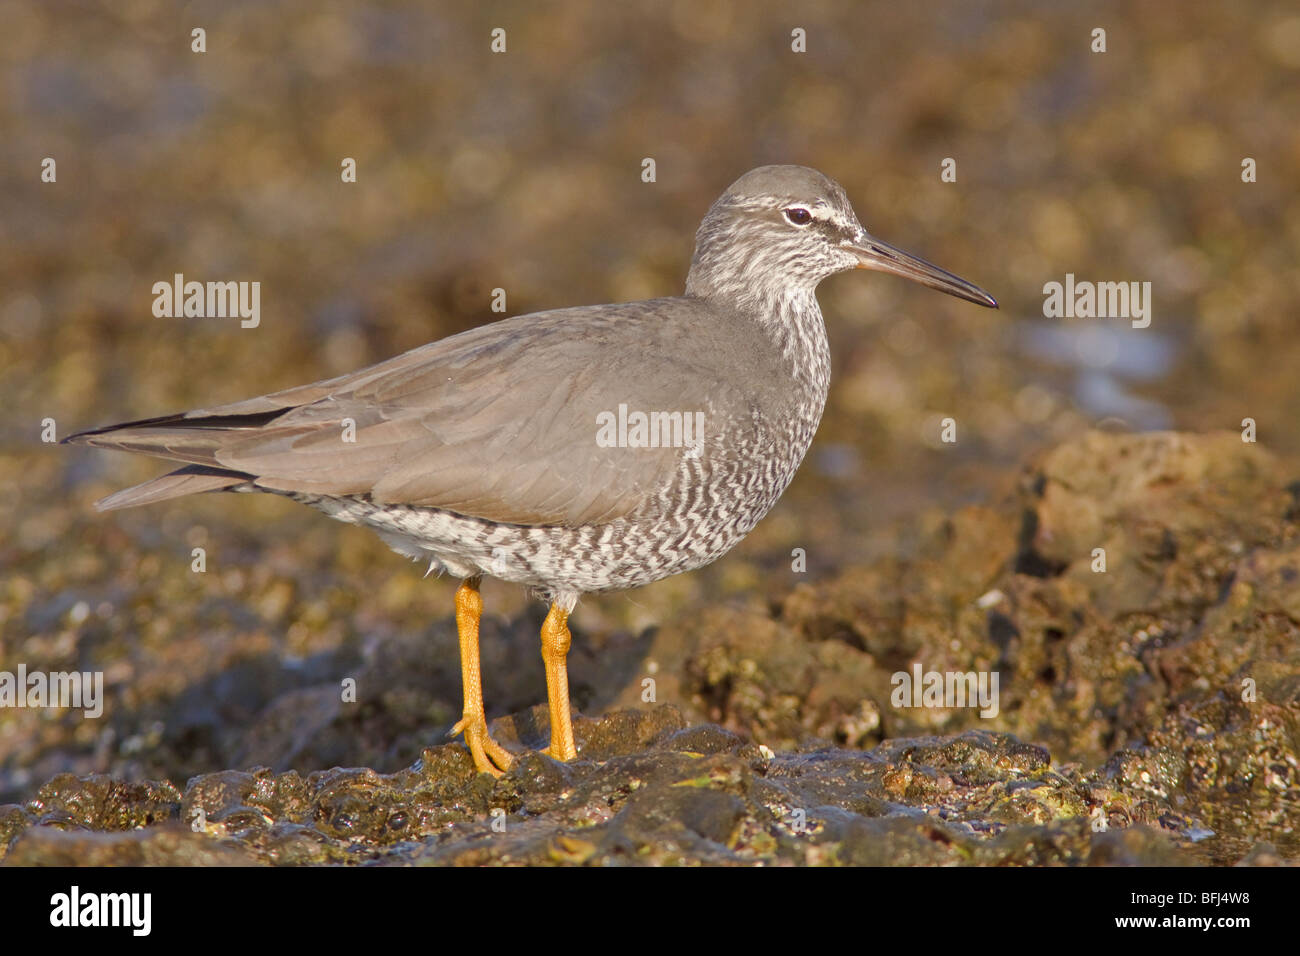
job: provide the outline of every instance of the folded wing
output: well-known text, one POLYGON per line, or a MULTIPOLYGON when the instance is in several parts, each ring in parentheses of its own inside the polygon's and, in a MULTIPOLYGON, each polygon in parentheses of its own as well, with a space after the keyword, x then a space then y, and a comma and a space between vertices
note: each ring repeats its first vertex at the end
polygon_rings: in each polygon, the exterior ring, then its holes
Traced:
POLYGON ((196 492, 250 484, 266 490, 368 496, 377 502, 430 506, 501 523, 576 526, 606 522, 630 513, 668 485, 682 466, 683 448, 602 447, 597 441, 599 414, 619 409, 709 411, 726 387, 717 374, 719 355, 703 354, 681 353, 680 300, 655 300, 616 307, 562 310, 510 319, 441 340, 345 376, 226 405, 81 433, 67 440, 187 462, 187 468, 104 499, 102 508, 127 507, 196 492))

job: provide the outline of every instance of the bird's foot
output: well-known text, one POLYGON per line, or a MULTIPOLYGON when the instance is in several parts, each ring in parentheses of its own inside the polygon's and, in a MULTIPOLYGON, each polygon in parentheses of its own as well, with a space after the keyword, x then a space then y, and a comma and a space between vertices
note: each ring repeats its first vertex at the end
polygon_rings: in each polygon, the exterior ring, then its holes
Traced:
POLYGON ((557 740, 553 738, 550 745, 540 752, 545 755, 562 762, 568 762, 576 759, 577 754, 570 730, 568 740, 557 740))
POLYGON ((463 733, 475 765, 479 771, 489 773, 499 778, 513 763, 513 756, 489 735, 485 719, 482 714, 472 715, 467 714, 450 730, 448 737, 463 733))

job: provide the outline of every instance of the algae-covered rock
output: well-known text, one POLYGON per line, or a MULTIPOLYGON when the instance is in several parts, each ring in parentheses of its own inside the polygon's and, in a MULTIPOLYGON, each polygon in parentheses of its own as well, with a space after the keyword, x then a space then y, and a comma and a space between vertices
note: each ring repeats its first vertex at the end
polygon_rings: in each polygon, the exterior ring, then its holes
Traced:
MULTIPOLYGON (((459 741, 425 747, 395 772, 321 765, 320 757, 372 740, 381 758, 392 734, 429 738, 428 718, 453 719, 454 672, 440 671, 423 687, 418 645, 398 637, 349 665, 360 687, 383 687, 360 709, 342 704, 326 683, 284 690, 250 721, 239 768, 195 774, 184 786, 101 774, 59 774, 24 803, 0 807, 0 847, 7 863, 116 863, 725 864, 1179 864, 1295 861, 1300 768, 1300 511, 1287 474, 1273 459, 1232 435, 1094 433, 1043 454, 1026 468, 1016 493, 996 505, 963 508, 926 527, 911 548, 774 596, 768 609, 722 603, 635 638, 616 638, 574 660, 578 702, 616 698, 620 704, 574 722, 580 757, 567 765, 543 755, 549 724, 544 705, 519 709, 492 722, 493 735, 518 758, 500 780, 477 772, 459 741), (899 677, 920 671, 998 676, 989 701, 898 697, 899 677)), ((535 614, 485 624, 485 653, 535 654, 535 614)), ((523 678, 505 689, 506 699, 543 695, 523 678)), ((436 640, 454 663, 454 633, 448 627, 436 640)))

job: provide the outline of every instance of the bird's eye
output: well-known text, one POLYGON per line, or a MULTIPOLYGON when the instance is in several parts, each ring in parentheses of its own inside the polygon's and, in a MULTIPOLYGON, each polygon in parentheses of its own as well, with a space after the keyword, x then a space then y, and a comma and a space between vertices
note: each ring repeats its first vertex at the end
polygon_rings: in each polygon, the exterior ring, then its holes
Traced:
POLYGON ((802 207, 794 206, 795 207, 786 208, 783 212, 788 221, 797 226, 804 226, 810 223, 812 219, 812 215, 808 209, 802 207))

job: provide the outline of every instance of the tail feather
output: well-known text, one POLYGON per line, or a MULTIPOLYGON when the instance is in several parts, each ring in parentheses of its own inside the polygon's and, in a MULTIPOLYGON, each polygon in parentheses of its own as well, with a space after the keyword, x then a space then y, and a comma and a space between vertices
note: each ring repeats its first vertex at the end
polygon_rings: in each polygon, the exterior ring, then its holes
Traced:
POLYGON ((124 423, 81 432, 63 439, 63 443, 80 444, 138 453, 189 463, 186 467, 147 482, 124 489, 96 502, 96 509, 105 511, 139 506, 186 495, 235 487, 253 481, 254 475, 221 467, 216 460, 216 453, 231 438, 231 433, 257 429, 284 412, 279 411, 237 415, 188 416, 181 414, 124 423))
POLYGON ((216 452, 231 439, 231 433, 256 430, 283 413, 283 409, 276 412, 244 415, 225 415, 190 417, 180 414, 130 422, 83 431, 63 439, 62 443, 81 444, 131 452, 202 465, 217 465, 216 452))
POLYGON ((119 491, 96 502, 95 506, 98 511, 108 511, 140 506, 196 493, 226 489, 250 482, 253 476, 236 472, 198 466, 187 466, 174 472, 119 491))

